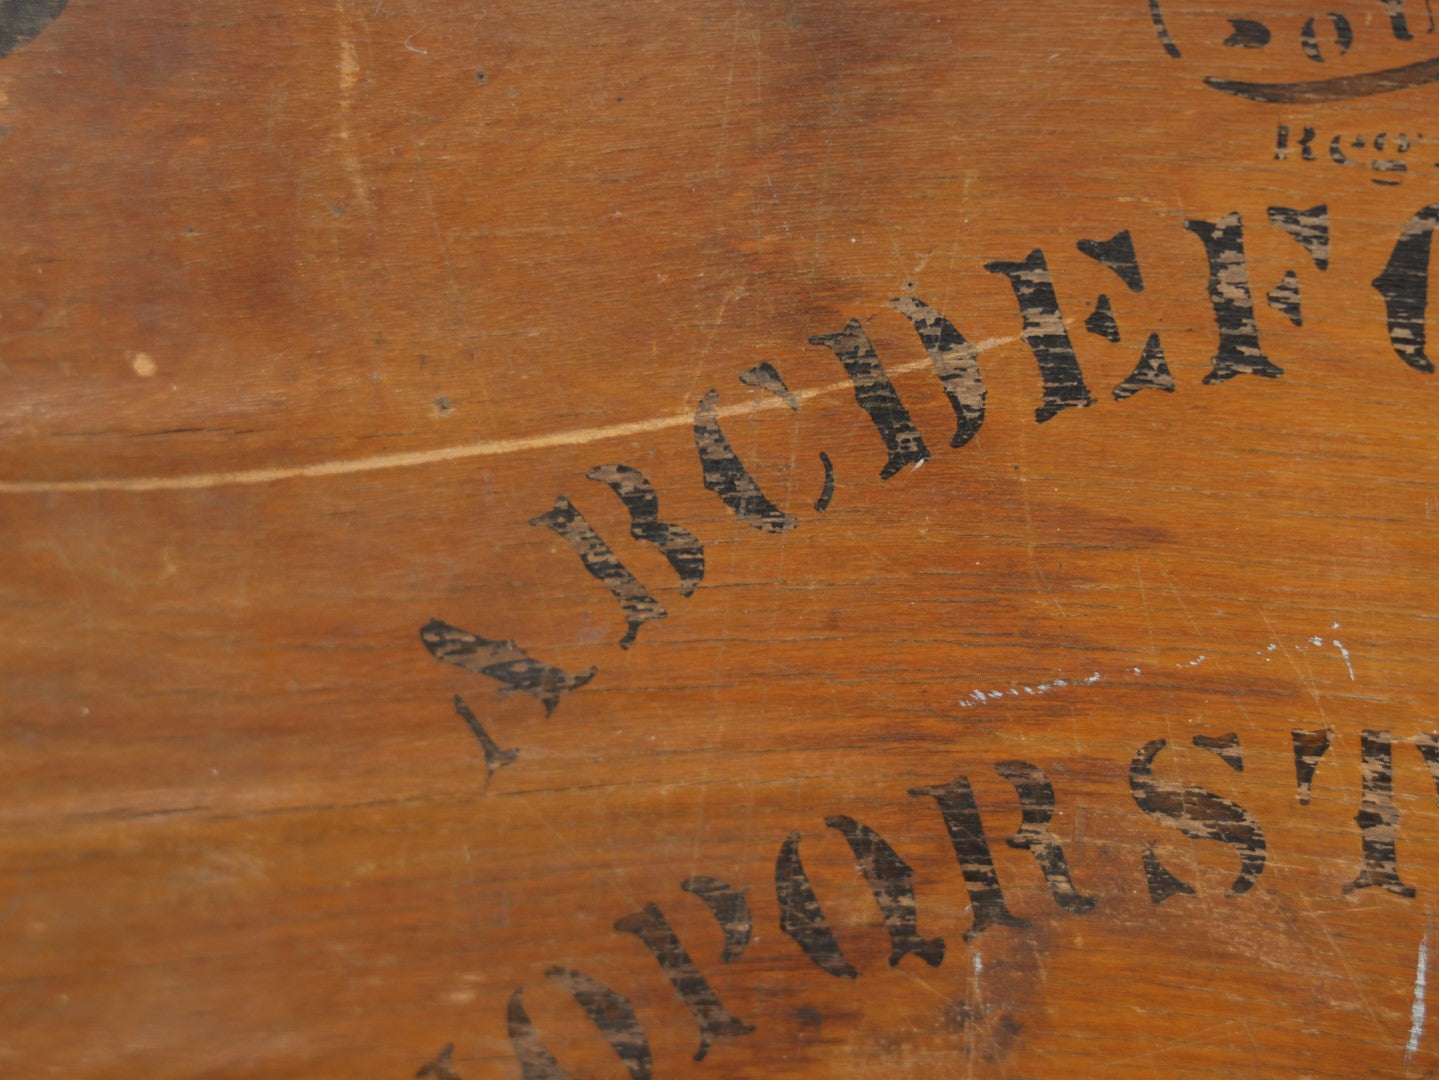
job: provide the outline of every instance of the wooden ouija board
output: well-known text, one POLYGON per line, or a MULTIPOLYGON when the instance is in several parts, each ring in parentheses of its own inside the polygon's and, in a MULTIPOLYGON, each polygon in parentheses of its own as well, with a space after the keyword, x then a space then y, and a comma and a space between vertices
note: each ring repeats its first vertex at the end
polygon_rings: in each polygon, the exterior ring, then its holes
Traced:
POLYGON ((0 1075, 99 1077, 667 1077, 1435 1076, 1439 1062, 1428 984, 1439 894, 1439 470, 1428 279, 1439 208, 1439 31, 1424 0, 1194 5, 1177 0, 861 0, 531 1, 0 1, 0 527, 1 531, 0 1075))

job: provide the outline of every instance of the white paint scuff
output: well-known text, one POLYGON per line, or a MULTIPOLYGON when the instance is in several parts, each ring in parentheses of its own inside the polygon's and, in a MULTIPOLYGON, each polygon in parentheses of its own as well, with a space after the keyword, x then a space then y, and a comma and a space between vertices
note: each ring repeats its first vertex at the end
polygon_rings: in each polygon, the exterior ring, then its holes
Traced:
POLYGON ((1408 1039, 1405 1050, 1406 1067, 1418 1049, 1422 1037, 1426 1011, 1425 1001, 1427 978, 1427 944, 1428 934, 1427 929, 1418 946, 1410 1028, 1408 1039))

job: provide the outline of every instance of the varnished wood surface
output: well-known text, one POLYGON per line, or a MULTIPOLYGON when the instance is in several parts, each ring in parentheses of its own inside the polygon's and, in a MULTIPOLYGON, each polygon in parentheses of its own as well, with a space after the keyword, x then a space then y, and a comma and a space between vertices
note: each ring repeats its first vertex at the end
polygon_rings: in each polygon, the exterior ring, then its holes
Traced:
POLYGON ((1336 2, 1224 8, 1160 3, 1172 57, 1144 0, 750 3, 345 1, 301 5, 6 1, 0 30, 31 39, 0 60, 0 526, 7 566, 0 578, 0 1074, 18 1076, 510 1077, 693 1077, 1430 1076, 1439 1066, 1429 987, 1439 880, 1439 808, 1422 738, 1437 731, 1434 379, 1396 352, 1379 278, 1400 259, 1390 295, 1423 302, 1425 206, 1439 202, 1439 86, 1425 82, 1337 100, 1252 101, 1204 81, 1354 85, 1439 55, 1425 3, 1336 2), (1039 249, 1092 404, 1035 421, 1046 388, 1010 280, 986 267, 1039 249), (1258 339, 1273 372, 1211 381, 1219 333, 1201 224, 1238 213, 1258 339), (885 480, 886 448, 826 336, 857 319, 926 448, 885 480), (983 427, 957 449, 953 409, 899 298, 921 299, 972 343, 986 396, 983 427), (917 933, 931 945, 898 958, 838 819, 871 828, 911 870, 917 933), (435 656, 420 634, 433 619, 587 683, 549 701, 435 656), (936 797, 966 780, 1008 911, 1027 923, 983 928, 936 797), (621 605, 541 517, 564 495, 665 617, 645 620, 629 648, 621 605), (1058 904, 1032 852, 1006 843, 1021 824, 1011 762, 1041 769, 1054 791, 1052 829, 1082 903, 1058 904), (668 523, 703 547, 704 576, 691 593, 593 468, 642 470, 668 523), (776 515, 755 529, 705 486, 694 426, 711 389, 720 428, 776 515), (806 878, 839 951, 822 967, 783 926, 775 863, 794 833, 806 878), (625 998, 651 1055, 623 1062, 573 994, 577 971, 625 998), (653 904, 704 981, 685 1004, 635 928, 653 904), (753 931, 733 960, 693 877, 744 889, 753 931), (1175 385, 1114 399, 1156 331, 1175 385), (1076 246, 1128 231, 1143 292, 1076 246), (1324 207, 1328 266, 1270 217, 1324 207), (1292 732, 1333 733, 1303 802, 1292 732), (697 1063, 703 993, 736 1021, 697 1063), (1246 845, 1183 835, 1226 818, 1261 831, 1246 845), (1101 292, 1113 303, 1119 344, 1085 331, 1101 292), (1265 301, 1293 269, 1303 326, 1265 301), (800 406, 738 377, 767 361, 800 406), (1167 896, 1145 876, 1145 854, 1195 891, 1167 896))

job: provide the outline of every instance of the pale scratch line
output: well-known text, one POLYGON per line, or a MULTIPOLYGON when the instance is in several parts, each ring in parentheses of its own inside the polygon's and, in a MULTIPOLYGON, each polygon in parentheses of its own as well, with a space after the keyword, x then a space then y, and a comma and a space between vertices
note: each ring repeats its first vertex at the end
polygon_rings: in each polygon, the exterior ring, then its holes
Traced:
POLYGON ((1425 999, 1427 976, 1427 945, 1428 933, 1427 928, 1418 946, 1409 1035, 1405 1050, 1405 1063, 1407 1067, 1417 1051, 1422 1037, 1426 1010, 1425 999))
MULTIPOLYGON (((581 445, 652 432, 691 427, 695 421, 692 411, 640 421, 577 429, 530 437, 475 442, 428 450, 374 455, 362 458, 326 461, 304 466, 262 468, 181 475, 58 481, 0 481, 0 494, 48 494, 102 492, 138 492, 205 489, 222 486, 263 484, 295 479, 311 479, 354 474, 581 445)), ((722 418, 789 408, 781 399, 768 397, 719 407, 715 412, 722 418)), ((801 402, 844 391, 853 392, 853 383, 846 379, 823 386, 794 392, 801 402)), ((1020 335, 989 339, 975 345, 981 353, 1022 341, 1020 335)), ((894 373, 906 373, 931 369, 928 358, 887 368, 894 373)))

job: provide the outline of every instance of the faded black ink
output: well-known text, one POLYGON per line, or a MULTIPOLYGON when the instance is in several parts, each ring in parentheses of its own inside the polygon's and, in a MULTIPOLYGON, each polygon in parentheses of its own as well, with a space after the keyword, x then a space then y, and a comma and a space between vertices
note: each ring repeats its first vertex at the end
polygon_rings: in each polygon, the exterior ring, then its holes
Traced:
POLYGON ((880 474, 882 479, 889 479, 907 465, 917 465, 930 457, 928 450, 859 321, 851 318, 842 331, 809 338, 809 344, 829 348, 844 367, 853 385, 856 401, 869 416, 885 445, 889 457, 880 474))
POLYGON ((1416 889, 1403 883, 1397 870, 1396 839, 1399 816, 1393 793, 1392 738, 1386 731, 1364 730, 1361 736, 1362 759, 1361 770, 1363 787, 1360 807, 1354 819, 1360 830, 1364 866, 1354 880, 1344 888, 1346 893, 1369 887, 1380 887, 1396 895, 1413 898, 1416 889))
POLYGON ((1156 905, 1175 895, 1196 895, 1194 887, 1176 877, 1165 868, 1151 848, 1146 848, 1142 854, 1142 866, 1151 900, 1156 905))
POLYGON ((711 390, 702 398, 697 407, 693 428, 697 453, 700 460, 704 487, 719 497, 741 521, 760 531, 772 533, 785 533, 796 526, 797 519, 782 511, 767 498, 730 445, 719 425, 716 409, 717 391, 711 390))
POLYGON ((447 1043, 436 1057, 419 1069, 415 1074, 416 1080, 426 1080, 430 1078, 434 1080, 461 1080, 460 1076, 453 1068, 453 1059, 454 1043, 447 1043))
POLYGON ((955 414, 956 428, 950 446, 957 448, 967 445, 977 434, 985 419, 986 391, 978 361, 978 351, 950 321, 924 302, 911 297, 901 297, 890 300, 890 306, 910 320, 916 331, 955 414))
POLYGON ((1139 293, 1145 290, 1131 234, 1128 230, 1123 230, 1104 242, 1084 238, 1076 242, 1077 249, 1083 254, 1105 266, 1118 276, 1131 292, 1139 293))
POLYGON ((1309 731, 1296 729, 1291 731, 1292 738, 1298 799, 1301 805, 1307 805, 1311 797, 1313 780, 1319 761, 1330 748, 1333 736, 1332 728, 1309 731))
POLYGON ((480 743, 484 754, 487 768, 487 779, 492 778, 495 772, 514 761, 520 755, 517 749, 502 749, 487 732, 474 713, 459 694, 454 694, 453 701, 455 711, 465 722, 480 743))
POLYGON ((828 924, 805 871, 799 854, 800 832, 789 833, 781 848, 776 861, 775 880, 776 896, 780 910, 780 929, 795 940, 807 957, 818 967, 832 976, 853 979, 859 974, 846 960, 838 942, 828 924))
POLYGON ((1270 307, 1284 315, 1295 326, 1300 328, 1303 324, 1299 281, 1294 271, 1290 268, 1284 277, 1267 295, 1266 300, 1270 307))
MULTIPOLYGON (((1329 264, 1330 234, 1327 204, 1321 204, 1304 210, 1275 206, 1267 207, 1267 214, 1270 222, 1283 230, 1306 250, 1319 270, 1326 270, 1329 264)), ((1312 140, 1313 129, 1305 129, 1312 140)))
POLYGON ((824 479, 820 495, 814 502, 813 506, 816 511, 822 513, 827 510, 833 498, 835 487, 835 476, 833 464, 826 452, 822 451, 818 453, 824 472, 824 479))
POLYGON ((1112 390, 1115 400, 1124 400, 1145 389, 1152 388, 1171 393, 1175 392, 1175 382, 1167 363, 1158 332, 1150 334, 1137 365, 1127 377, 1112 390))
POLYGON ((1159 0, 1148 0, 1151 19, 1161 44, 1169 56, 1176 59, 1180 58, 1181 54, 1166 26, 1160 6, 1159 0))
POLYGON ((56 18, 65 10, 68 0, 6 0, 0 7, 0 59, 8 55, 15 49, 32 41, 56 18))
POLYGON ((1407 365, 1421 372, 1432 373, 1435 367, 1425 353, 1426 339, 1425 321, 1428 295, 1429 268, 1433 233, 1439 222, 1439 202, 1419 210, 1404 226, 1385 269, 1372 283, 1386 304, 1389 337, 1394 350, 1407 365))
POLYGON ((908 792, 913 797, 934 797, 940 810, 971 901, 973 924, 963 935, 967 942, 995 925, 1026 927, 1029 921, 1012 916, 1006 905, 973 793, 967 778, 960 776, 946 785, 914 788, 908 792))
MULTIPOLYGON (((561 1067, 538 1034, 523 1004, 523 988, 517 988, 510 997, 507 1008, 507 1027, 512 1049, 522 1070, 522 1080, 572 1080, 571 1075, 561 1067)), ((638 1075, 631 1069, 632 1080, 647 1080, 649 1074, 648 1069, 638 1075)))
POLYGON ((1215 754, 1229 767, 1236 772, 1244 772, 1244 763, 1238 733, 1231 732, 1220 736, 1209 736, 1202 734, 1195 734, 1192 738, 1192 745, 1215 754))
POLYGON ((658 498, 650 481, 641 471, 622 464, 596 466, 587 472, 587 478, 609 485, 631 515, 631 538, 651 544, 660 550, 680 579, 680 591, 683 596, 690 596, 703 579, 705 563, 703 546, 695 535, 683 527, 659 521, 658 498))
POLYGON ((1356 75, 1309 81, 1278 83, 1267 83, 1206 77, 1204 83, 1216 90, 1258 102, 1290 104, 1313 104, 1345 100, 1408 89, 1434 82, 1439 76, 1439 56, 1404 65, 1356 75))
POLYGON ((1244 249, 1242 220, 1237 212, 1231 212, 1215 222, 1192 219, 1185 220, 1185 227, 1199 237, 1205 247, 1209 265, 1209 297, 1219 331, 1219 347, 1212 361, 1212 370, 1202 381, 1209 383, 1224 381, 1244 373, 1272 378, 1283 375, 1282 369, 1270 362, 1261 349, 1254 313, 1244 249))
POLYGON ((1422 734, 1415 737, 1414 743, 1426 765, 1436 788, 1436 801, 1439 801, 1439 735, 1433 734, 1422 734))
POLYGON ((917 912, 912 869, 877 832, 847 816, 836 815, 825 818, 825 825, 841 832, 850 846, 857 865, 863 873, 878 907, 891 942, 890 965, 895 967, 906 954, 914 953, 932 967, 939 967, 944 958, 946 945, 942 937, 924 938, 917 929, 917 912))
POLYGON ((799 398, 791 391, 778 371, 769 361, 763 361, 738 376, 740 382, 769 392, 778 397, 793 410, 799 410, 801 403, 799 398))
POLYGON ((563 695, 587 685, 598 672, 593 666, 586 672, 572 674, 534 660, 511 640, 489 640, 433 618, 420 631, 421 641, 436 659, 493 679, 501 684, 501 693, 522 692, 541 700, 547 715, 552 714, 563 695))
MULTIPOLYGON (((1137 751, 1131 763, 1129 778, 1131 793, 1137 805, 1152 817, 1172 826, 1190 838, 1220 842, 1232 847, 1240 860, 1240 871, 1229 890, 1234 896, 1248 891, 1257 881, 1265 866, 1267 849, 1263 830, 1250 812, 1238 804, 1201 788, 1181 785, 1156 778, 1152 770, 1154 758, 1168 745, 1165 739, 1157 739, 1146 744, 1137 751)), ((1150 879, 1152 899, 1156 877, 1146 865, 1146 876, 1150 879)))
POLYGON ((1063 909, 1074 914, 1082 914, 1094 909, 1096 898, 1080 894, 1075 887, 1061 843, 1049 827, 1055 808, 1055 799, 1052 785, 1041 769, 1024 761, 1011 760, 995 763, 995 771, 1015 787, 1021 809, 1021 823, 1019 829, 1006 841, 1010 847, 1030 851, 1040 866, 1054 900, 1063 909))
POLYGON ((1390 20, 1392 34, 1397 40, 1404 41, 1412 40, 1412 34, 1408 27, 1404 9, 1404 0, 1382 0, 1383 5, 1390 20))
POLYGON ((1222 42, 1226 47, 1237 48, 1261 48, 1269 44, 1272 32, 1263 23, 1249 19, 1231 19, 1232 34, 1222 42))
POLYGON ((580 558, 586 570, 609 589, 619 603, 629 628, 619 642, 621 648, 629 648, 634 642, 640 627, 646 622, 666 618, 668 613, 658 601, 651 597, 643 586, 620 560, 567 497, 560 494, 551 510, 531 520, 530 525, 547 527, 564 539, 580 558))
POLYGON ((1119 343, 1121 339, 1120 331, 1108 294, 1099 294, 1094 309, 1085 322, 1086 331, 1093 335, 1104 338, 1112 343, 1119 343))
MULTIPOLYGON (((1352 26, 1347 18, 1339 13, 1331 13, 1326 15, 1334 34, 1334 40, 1339 56, 1347 53, 1353 44, 1354 36, 1352 26)), ((1311 61, 1323 63, 1325 59, 1319 39, 1316 17, 1311 17, 1306 22, 1301 32, 1301 47, 1311 61)))
POLYGON ((703 1061, 716 1038, 745 1035, 754 1031, 753 1026, 734 1017, 721 1002, 713 989, 698 969, 658 906, 649 902, 642 910, 618 919, 613 925, 617 931, 635 934, 652 954, 669 980, 677 996, 690 1012, 700 1030, 700 1044, 694 1055, 694 1061, 703 1061))
POLYGON ((721 880, 706 876, 692 876, 680 884, 681 889, 701 899, 719 924, 723 935, 724 943, 721 961, 728 964, 738 960, 750 942, 753 925, 753 915, 744 890, 736 888, 721 880))
POLYGON ((1051 276, 1042 249, 1033 249, 1023 262, 992 261, 986 264, 986 271, 1006 276, 1014 292, 1024 324, 1022 336, 1034 354, 1043 382, 1043 404, 1035 410, 1036 422, 1044 423, 1069 407, 1089 407, 1092 401, 1060 311, 1051 276))

